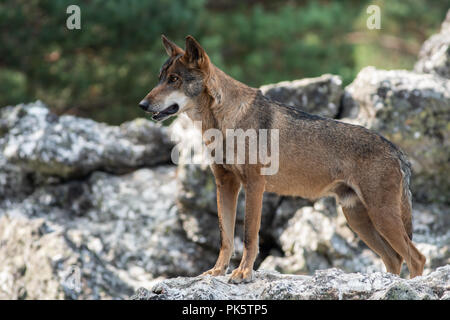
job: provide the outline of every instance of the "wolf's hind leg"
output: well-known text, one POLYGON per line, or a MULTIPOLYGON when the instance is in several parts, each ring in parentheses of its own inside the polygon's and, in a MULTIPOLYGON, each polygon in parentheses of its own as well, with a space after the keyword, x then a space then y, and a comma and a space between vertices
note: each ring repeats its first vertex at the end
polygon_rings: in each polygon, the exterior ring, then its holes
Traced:
POLYGON ((212 169, 216 179, 218 216, 221 240, 221 246, 219 256, 215 265, 213 268, 203 273, 203 275, 211 275, 215 276, 220 275, 225 275, 234 249, 234 235, 237 199, 241 184, 237 177, 231 172, 218 165, 213 165, 212 169))
POLYGON ((400 214, 400 205, 386 205, 379 207, 369 208, 368 213, 376 229, 398 254, 402 256, 406 263, 410 272, 410 278, 422 275, 426 259, 413 244, 408 235, 400 214))
POLYGON ((398 274, 401 272, 402 258, 379 233, 374 226, 368 215, 367 210, 363 204, 359 199, 355 198, 351 205, 352 206, 342 207, 343 211, 348 223, 353 231, 355 231, 362 240, 376 253, 380 256, 384 263, 388 272, 398 274))

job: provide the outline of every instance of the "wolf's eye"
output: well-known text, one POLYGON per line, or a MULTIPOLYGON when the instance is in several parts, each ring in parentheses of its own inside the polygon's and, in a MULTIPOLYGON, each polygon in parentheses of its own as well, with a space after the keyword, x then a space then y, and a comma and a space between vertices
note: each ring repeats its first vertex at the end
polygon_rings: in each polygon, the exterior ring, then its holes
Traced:
POLYGON ((168 83, 173 83, 177 81, 178 81, 179 78, 178 77, 174 75, 170 75, 168 79, 168 83))

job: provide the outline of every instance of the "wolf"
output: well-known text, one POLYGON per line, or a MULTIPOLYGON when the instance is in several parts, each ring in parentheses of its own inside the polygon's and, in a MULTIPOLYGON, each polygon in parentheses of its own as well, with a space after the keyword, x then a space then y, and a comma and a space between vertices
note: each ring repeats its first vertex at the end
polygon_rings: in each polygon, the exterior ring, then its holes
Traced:
MULTIPOLYGON (((254 261, 258 253, 258 234, 260 226, 263 193, 267 191, 283 195, 315 199, 327 196, 334 196, 341 207, 349 225, 370 248, 381 257, 388 272, 400 275, 402 263, 406 262, 411 277, 421 276, 426 259, 412 243, 412 207, 409 186, 411 168, 406 156, 399 148, 382 136, 363 127, 310 114, 267 98, 258 89, 250 87, 230 77, 212 63, 206 52, 192 36, 187 36, 184 50, 162 35, 162 42, 169 57, 160 70, 158 83, 138 105, 158 122, 185 112, 193 121, 200 121, 202 133, 212 128, 225 133, 227 129, 277 129, 279 136, 279 169, 274 175, 261 175, 262 163, 212 163, 211 167, 216 182, 218 217, 221 240, 221 246, 217 261, 213 268, 203 273, 212 276, 225 275, 234 249, 234 235, 237 199, 241 186, 245 192, 244 250, 240 264, 230 275, 229 281, 233 283, 252 281, 254 261)), ((205 145, 212 142, 204 140, 205 145)))

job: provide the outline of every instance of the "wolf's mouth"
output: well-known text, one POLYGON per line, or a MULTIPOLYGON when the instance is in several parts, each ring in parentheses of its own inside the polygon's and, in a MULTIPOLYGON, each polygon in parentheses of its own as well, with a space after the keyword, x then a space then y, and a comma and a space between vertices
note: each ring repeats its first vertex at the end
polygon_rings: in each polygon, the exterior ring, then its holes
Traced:
POLYGON ((167 117, 176 113, 179 109, 179 105, 176 103, 169 106, 169 107, 164 110, 160 112, 157 112, 152 115, 152 119, 158 121, 159 121, 167 117))

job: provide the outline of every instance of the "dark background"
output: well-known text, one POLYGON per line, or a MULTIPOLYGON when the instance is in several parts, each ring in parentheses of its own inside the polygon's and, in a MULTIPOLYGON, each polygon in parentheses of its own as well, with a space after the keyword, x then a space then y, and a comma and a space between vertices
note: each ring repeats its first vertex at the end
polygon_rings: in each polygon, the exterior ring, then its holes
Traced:
POLYGON ((184 48, 184 37, 189 33, 199 40, 217 66, 241 81, 255 87, 265 84, 331 73, 340 75, 346 84, 350 83, 361 68, 370 65, 386 69, 412 68, 421 45, 431 34, 437 31, 450 5, 449 1, 408 0, 404 1, 343 1, 209 0, 117 0, 113 1, 95 0, 1 0, 0 8, 0 107, 40 99, 58 114, 73 114, 115 124, 143 115, 136 105, 156 83, 159 68, 166 58, 160 38, 163 33, 184 48), (66 25, 66 7, 75 3, 81 7, 81 30, 67 30, 66 25), (371 3, 381 7, 381 30, 369 30, 366 26, 367 8, 371 3))

